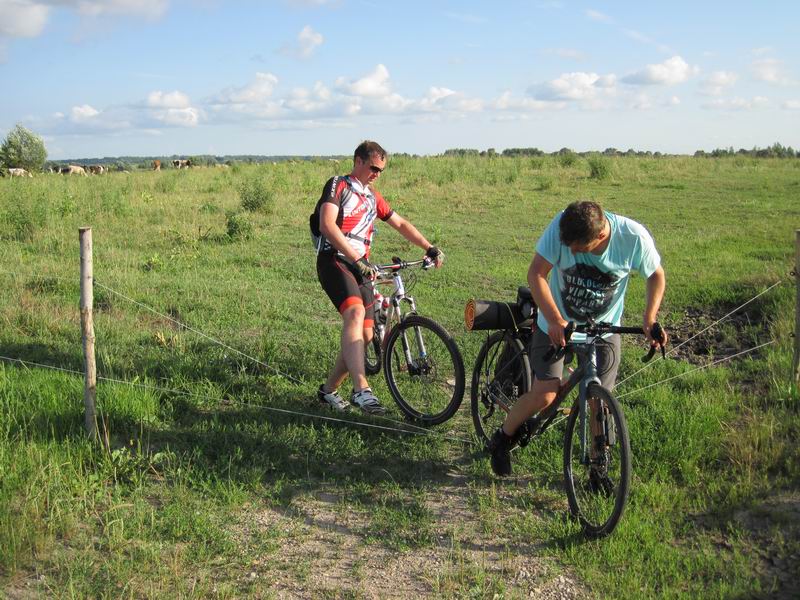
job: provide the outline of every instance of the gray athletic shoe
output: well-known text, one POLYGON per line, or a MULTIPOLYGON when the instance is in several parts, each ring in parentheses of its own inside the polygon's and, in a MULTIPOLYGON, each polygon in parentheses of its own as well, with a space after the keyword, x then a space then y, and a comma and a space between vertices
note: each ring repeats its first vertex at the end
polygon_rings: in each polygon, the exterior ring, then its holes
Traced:
POLYGON ((317 394, 318 401, 322 404, 325 404, 337 411, 343 412, 349 409, 348 403, 340 396, 336 390, 329 393, 324 392, 324 386, 320 385, 317 394))
POLYGON ((368 414, 380 415, 385 414, 386 410, 380 403, 373 393, 370 388, 366 388, 360 391, 352 393, 350 403, 358 407, 363 411, 368 414))

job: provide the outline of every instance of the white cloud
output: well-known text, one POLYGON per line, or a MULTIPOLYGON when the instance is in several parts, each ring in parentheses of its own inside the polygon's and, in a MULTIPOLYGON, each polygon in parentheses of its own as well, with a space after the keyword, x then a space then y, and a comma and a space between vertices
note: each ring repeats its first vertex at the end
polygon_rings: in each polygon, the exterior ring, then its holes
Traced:
POLYGON ((739 97, 730 99, 717 99, 702 105, 703 108, 710 109, 733 111, 742 111, 758 109, 768 106, 769 100, 765 97, 761 96, 757 96, 749 100, 744 98, 739 97))
POLYGON ((556 101, 560 100, 571 101, 579 101, 592 100, 601 95, 611 95, 615 94, 616 76, 612 74, 602 76, 595 73, 578 72, 564 73, 558 78, 531 90, 536 98, 541 100, 556 101))
POLYGON ((49 14, 49 8, 41 3, 36 3, 23 0, 0 0, 0 36, 11 37, 35 37, 41 34, 46 24, 49 14))
POLYGON ((416 105, 417 108, 426 112, 436 112, 434 111, 459 113, 472 112, 478 112, 484 109, 484 102, 480 99, 466 97, 464 94, 444 87, 430 87, 427 94, 416 105))
POLYGON ((169 126, 184 127, 194 127, 198 125, 202 114, 199 109, 191 107, 183 108, 170 108, 163 110, 158 110, 151 113, 152 118, 169 126))
POLYGON ((300 51, 300 56, 304 58, 310 57, 319 45, 324 41, 324 37, 320 33, 316 32, 309 26, 305 26, 298 35, 298 40, 300 51))
POLYGON ((280 52, 285 55, 301 59, 307 59, 311 57, 315 51, 324 41, 324 37, 319 33, 314 31, 311 27, 307 25, 298 33, 295 44, 287 44, 280 49, 280 52))
POLYGON ((585 14, 589 19, 600 22, 607 23, 613 23, 613 19, 610 17, 598 11, 591 9, 585 10, 585 14))
POLYGON ((257 71, 255 81, 243 87, 228 87, 211 100, 212 104, 225 104, 248 105, 262 104, 268 101, 272 96, 279 80, 276 76, 270 73, 258 72, 257 71))
POLYGON ((559 110, 564 108, 568 105, 562 101, 551 101, 539 100, 528 97, 518 98, 514 97, 510 91, 506 91, 497 98, 493 100, 489 103, 489 108, 500 111, 520 111, 524 112, 550 110, 554 109, 559 110))
POLYGON ((800 100, 786 100, 781 105, 783 109, 790 110, 800 110, 800 100))
POLYGON ((735 84, 738 79, 738 75, 736 73, 724 71, 715 71, 708 76, 701 85, 700 90, 702 94, 713 96, 720 96, 729 88, 735 84))
POLYGON ((765 58, 753 62, 751 67, 754 76, 757 80, 778 85, 790 85, 794 83, 790 77, 785 74, 783 63, 777 59, 771 58, 765 58))
POLYGON ((648 65, 643 69, 631 75, 624 77, 623 82, 638 85, 672 85, 685 82, 692 76, 699 72, 698 66, 690 66, 679 56, 674 56, 662 63, 648 65))
POLYGON ((52 9, 61 9, 74 12, 85 17, 92 17, 130 15, 154 19, 160 18, 168 10, 170 0, 0 0, 0 36, 11 37, 36 37, 42 33, 46 25, 52 9))
MULTIPOLYGON (((78 123, 89 121, 99 115, 100 111, 87 104, 76 106, 71 109, 70 118, 73 122, 78 123)), ((56 114, 63 116, 60 112, 56 114)))
POLYGON ((131 15, 154 19, 160 18, 167 10, 169 6, 169 0, 54 0, 44 1, 44 3, 75 8, 81 15, 96 17, 107 15, 131 15))
POLYGON ((182 109, 189 107, 190 103, 188 96, 182 92, 176 91, 165 93, 159 90, 151 92, 148 96, 146 102, 149 107, 159 108, 182 109))
POLYGON ((178 90, 166 93, 157 90, 149 93, 144 104, 148 108, 147 115, 155 121, 169 126, 184 127, 194 127, 198 125, 204 114, 201 110, 192 106, 189 97, 178 90))
POLYGON ((372 72, 365 76, 352 82, 347 82, 347 80, 341 77, 336 80, 336 85, 350 95, 377 98, 389 96, 391 92, 389 81, 389 73, 387 68, 382 64, 378 64, 372 72))

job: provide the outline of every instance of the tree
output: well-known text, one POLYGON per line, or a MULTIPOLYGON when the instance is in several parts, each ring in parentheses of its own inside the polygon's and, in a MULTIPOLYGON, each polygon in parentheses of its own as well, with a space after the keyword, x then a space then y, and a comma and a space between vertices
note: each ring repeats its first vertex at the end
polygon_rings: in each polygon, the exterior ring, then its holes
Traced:
POLYGON ((0 162, 7 168, 24 168, 29 171, 41 171, 47 157, 47 152, 42 138, 18 123, 9 133, 0 147, 0 162))

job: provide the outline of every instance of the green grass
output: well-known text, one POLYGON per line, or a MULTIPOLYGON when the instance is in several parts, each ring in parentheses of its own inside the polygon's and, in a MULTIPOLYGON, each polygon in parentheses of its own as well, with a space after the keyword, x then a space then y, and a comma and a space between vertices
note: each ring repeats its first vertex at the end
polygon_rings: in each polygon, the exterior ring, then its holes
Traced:
MULTIPOLYGON (((444 269, 421 274, 413 291, 422 312, 443 324, 458 341, 468 375, 484 335, 463 327, 463 307, 468 298, 511 300, 525 277, 535 240, 559 210, 575 199, 592 198, 652 230, 668 277, 662 321, 672 332, 696 332, 782 278, 785 283, 749 305, 744 316, 709 333, 711 353, 777 340, 757 353, 632 394, 622 400, 632 437, 634 476, 630 505, 618 530, 608 539, 588 543, 565 517, 559 429, 513 455, 516 478, 496 480, 481 450, 440 437, 403 435, 314 418, 327 415, 312 400, 337 351, 339 319, 317 282, 306 222, 325 180, 342 168, 327 161, 95 177, 0 180, 0 355, 81 372, 77 227, 93 226, 95 280, 238 350, 242 355, 96 285, 95 323, 99 375, 138 384, 99 382, 98 403, 110 450, 90 444, 83 436, 83 384, 80 376, 0 361, 0 589, 8 594, 108 597, 268 597, 286 590, 322 597, 362 597, 389 591, 445 597, 521 597, 563 574, 588 594, 618 597, 739 597, 784 591, 774 564, 797 571, 798 523, 772 505, 787 499, 797 504, 800 475, 798 391, 789 384, 794 303, 792 268, 795 229, 800 223, 800 160, 602 157, 596 164, 571 154, 567 157, 392 159, 378 186, 395 210, 415 223, 448 256, 444 269), (313 542, 320 530, 341 537, 336 543, 313 542), (263 407, 309 413, 299 417, 263 407), (320 573, 347 574, 322 581, 320 573)), ((619 395, 691 370, 693 364, 672 360, 658 363, 618 389, 619 395)), ((378 225, 376 259, 420 254, 385 226, 378 225)), ((644 281, 632 278, 626 309, 628 323, 637 323, 644 305, 644 281)), ((471 438, 468 392, 460 413, 436 432, 471 438)), ((620 379, 639 369, 643 349, 628 341, 620 379)), ((375 392, 391 403, 381 376, 372 378, 375 392)), ((375 422, 354 413, 345 418, 362 424, 375 422)))

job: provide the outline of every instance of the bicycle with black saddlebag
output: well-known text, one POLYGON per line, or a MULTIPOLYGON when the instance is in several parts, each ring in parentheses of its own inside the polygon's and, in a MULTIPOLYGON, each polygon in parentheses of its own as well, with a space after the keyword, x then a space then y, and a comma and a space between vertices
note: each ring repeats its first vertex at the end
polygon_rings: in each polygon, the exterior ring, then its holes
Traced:
MULTIPOLYGON (((645 335, 641 328, 616 326, 590 321, 584 324, 570 323, 565 330, 567 345, 563 348, 551 348, 547 360, 562 354, 578 357, 578 366, 563 380, 555 400, 546 408, 526 421, 515 433, 514 442, 521 448, 558 423, 566 421, 563 443, 563 476, 570 514, 580 522, 587 537, 602 537, 612 532, 623 515, 629 494, 631 475, 631 453, 628 429, 620 404, 609 391, 601 385, 597 367, 597 348, 610 333, 645 335), (565 401, 576 388, 578 394, 571 403, 565 401), (582 338, 572 338, 574 333, 583 334, 582 338)), ((531 389, 532 377, 528 352, 535 311, 528 289, 520 288, 516 303, 470 301, 465 312, 467 329, 490 331, 477 356, 472 378, 471 407, 473 422, 480 440, 486 445, 519 398, 531 389)), ((664 340, 664 333, 657 322, 650 334, 654 340, 664 340)), ((656 351, 653 347, 642 360, 649 361, 656 351)))

